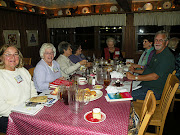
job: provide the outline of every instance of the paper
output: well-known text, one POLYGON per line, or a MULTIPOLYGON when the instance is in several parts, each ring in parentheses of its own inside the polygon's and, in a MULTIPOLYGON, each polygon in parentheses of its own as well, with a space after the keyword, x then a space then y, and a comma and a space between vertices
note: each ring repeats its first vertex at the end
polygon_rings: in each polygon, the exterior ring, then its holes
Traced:
POLYGON ((12 112, 17 112, 29 115, 35 115, 45 106, 41 105, 37 105, 34 107, 26 107, 25 103, 24 103, 22 104, 21 104, 17 106, 15 106, 12 110, 12 112))

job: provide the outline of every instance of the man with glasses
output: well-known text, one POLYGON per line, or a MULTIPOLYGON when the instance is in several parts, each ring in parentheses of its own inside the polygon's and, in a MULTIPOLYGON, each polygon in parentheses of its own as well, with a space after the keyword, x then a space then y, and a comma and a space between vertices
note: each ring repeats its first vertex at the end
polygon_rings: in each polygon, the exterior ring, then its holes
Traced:
POLYGON ((168 33, 164 31, 158 31, 155 36, 154 41, 154 46, 156 51, 153 56, 149 64, 146 68, 147 69, 137 70, 131 67, 130 70, 131 71, 140 75, 134 75, 129 72, 127 72, 127 78, 131 80, 134 80, 143 81, 138 85, 142 87, 134 91, 132 91, 133 100, 139 99, 142 100, 144 99, 148 90, 153 90, 153 91, 158 101, 161 97, 164 86, 169 73, 173 73, 172 72, 175 68, 175 59, 173 55, 167 46, 168 42, 168 33))

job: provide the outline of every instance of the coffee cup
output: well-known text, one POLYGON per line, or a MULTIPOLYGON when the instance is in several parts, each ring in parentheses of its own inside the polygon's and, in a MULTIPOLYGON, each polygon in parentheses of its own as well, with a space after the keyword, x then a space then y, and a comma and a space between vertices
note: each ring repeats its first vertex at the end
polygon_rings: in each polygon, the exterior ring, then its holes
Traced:
POLYGON ((83 85, 87 84, 87 81, 85 77, 79 77, 78 79, 78 83, 79 85, 83 85))

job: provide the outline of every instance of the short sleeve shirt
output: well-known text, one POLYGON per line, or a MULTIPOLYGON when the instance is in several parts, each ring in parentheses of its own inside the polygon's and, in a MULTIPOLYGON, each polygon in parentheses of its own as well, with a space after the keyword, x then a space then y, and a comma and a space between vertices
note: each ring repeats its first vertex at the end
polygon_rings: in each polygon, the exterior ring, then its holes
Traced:
POLYGON ((166 80, 170 72, 171 74, 174 69, 175 69, 175 60, 174 56, 167 47, 162 51, 162 52, 158 54, 154 53, 150 62, 146 69, 144 71, 142 75, 144 75, 152 73, 155 73, 160 77, 156 80, 148 81, 144 81, 140 84, 147 87, 150 89, 153 89, 157 91, 158 93, 162 93, 166 80))

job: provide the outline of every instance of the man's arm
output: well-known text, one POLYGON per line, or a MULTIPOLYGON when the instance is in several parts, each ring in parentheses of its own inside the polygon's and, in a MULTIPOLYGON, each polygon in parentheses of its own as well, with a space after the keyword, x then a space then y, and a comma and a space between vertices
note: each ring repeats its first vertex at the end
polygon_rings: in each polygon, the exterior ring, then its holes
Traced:
MULTIPOLYGON (((143 75, 138 75, 137 77, 139 78, 137 80, 139 81, 149 81, 156 80, 160 77, 155 73, 149 73, 151 74, 143 75)), ((126 75, 128 79, 132 80, 136 80, 135 78, 137 76, 134 75, 129 72, 127 72, 126 75)))

